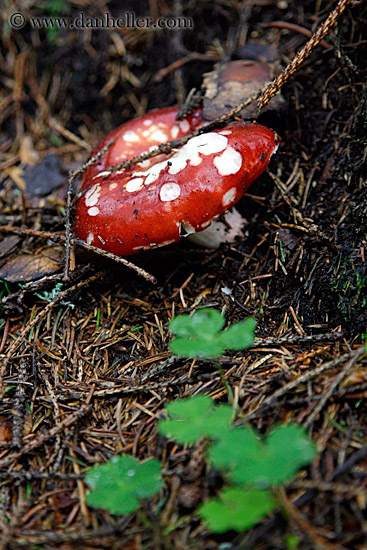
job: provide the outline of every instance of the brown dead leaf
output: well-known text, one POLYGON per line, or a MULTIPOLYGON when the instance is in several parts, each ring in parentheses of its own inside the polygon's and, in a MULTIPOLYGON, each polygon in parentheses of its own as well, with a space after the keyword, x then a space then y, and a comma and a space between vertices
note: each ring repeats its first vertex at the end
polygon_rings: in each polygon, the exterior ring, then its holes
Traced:
POLYGON ((0 258, 5 256, 20 242, 20 238, 19 237, 15 235, 10 235, 12 236, 7 236, 0 240, 0 258))
POLYGON ((46 247, 38 254, 21 254, 10 260, 0 268, 0 279, 6 280, 8 282, 26 282, 35 280, 47 275, 51 275, 60 270, 60 268, 63 252, 62 247, 46 247))
POLYGON ((0 417, 0 443, 7 443, 11 440, 12 434, 12 424, 10 420, 6 417, 2 415, 0 417))

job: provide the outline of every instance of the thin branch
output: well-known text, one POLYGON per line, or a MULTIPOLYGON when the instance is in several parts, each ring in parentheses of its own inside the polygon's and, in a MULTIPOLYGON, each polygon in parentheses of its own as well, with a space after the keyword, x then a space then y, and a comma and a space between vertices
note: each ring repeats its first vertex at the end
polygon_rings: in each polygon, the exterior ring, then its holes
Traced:
POLYGON ((281 88, 288 79, 296 72, 313 50, 320 43, 337 21, 340 16, 351 2, 353 0, 339 0, 337 5, 334 10, 330 12, 326 20, 322 23, 318 29, 312 36, 302 49, 287 66, 274 81, 267 86, 262 94, 258 103, 259 110, 263 110, 270 100, 281 88))
POLYGON ((116 255, 112 253, 96 247, 85 242, 79 239, 75 239, 75 243, 80 246, 86 249, 113 260, 124 265, 130 269, 134 270, 137 274, 143 277, 148 281, 154 284, 158 283, 157 282, 156 278, 142 268, 130 262, 124 258, 116 255))

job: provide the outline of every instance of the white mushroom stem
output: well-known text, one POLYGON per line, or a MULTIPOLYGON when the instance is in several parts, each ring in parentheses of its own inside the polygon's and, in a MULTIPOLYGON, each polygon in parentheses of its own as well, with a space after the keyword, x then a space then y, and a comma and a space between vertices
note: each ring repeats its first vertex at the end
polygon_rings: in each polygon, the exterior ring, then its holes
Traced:
POLYGON ((243 228, 246 223, 246 221, 236 209, 232 208, 221 217, 223 221, 213 219, 210 226, 202 231, 195 233, 189 234, 188 239, 201 247, 216 249, 223 243, 233 243, 237 237, 242 238, 244 237, 243 228))

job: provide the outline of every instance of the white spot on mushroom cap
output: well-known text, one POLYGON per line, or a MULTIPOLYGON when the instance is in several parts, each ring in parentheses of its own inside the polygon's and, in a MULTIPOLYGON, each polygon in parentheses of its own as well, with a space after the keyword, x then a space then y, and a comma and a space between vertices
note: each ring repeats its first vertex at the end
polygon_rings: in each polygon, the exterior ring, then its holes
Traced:
POLYGON ((217 168, 219 175, 226 176, 237 173, 240 169, 242 165, 242 157, 240 153, 232 147, 227 147, 221 155, 216 156, 213 162, 215 167, 217 168))
POLYGON ((179 197, 179 196, 181 192, 180 186, 176 183, 172 182, 168 182, 168 183, 163 184, 160 190, 159 196, 162 201, 167 202, 172 201, 179 197))
POLYGON ((88 189, 85 195, 85 204, 88 208, 97 204, 99 199, 101 190, 101 186, 98 184, 94 185, 88 189))
POLYGON ((143 137, 151 139, 161 143, 164 142, 168 141, 168 136, 161 128, 167 129, 167 128, 166 124, 160 123, 156 124, 152 124, 148 129, 142 131, 141 133, 143 137))
POLYGON ((113 183, 110 183, 109 188, 111 191, 117 187, 118 185, 119 184, 115 182, 111 182, 113 183))
MULTIPOLYGON (((116 161, 124 161, 128 158, 127 153, 127 149, 128 151, 131 147, 131 145, 127 144, 125 144, 124 149, 120 154, 116 155, 115 160, 116 161)), ((118 173, 117 171, 114 173, 118 173)))
POLYGON ((168 139, 168 137, 166 133, 159 129, 157 129, 151 134, 150 138, 162 143, 167 141, 168 139))
POLYGON ((143 121, 143 125, 148 126, 152 123, 152 120, 150 119, 145 120, 143 121))
POLYGON ((160 166, 161 163, 158 164, 152 167, 152 170, 148 172, 148 176, 147 176, 145 181, 145 185, 149 185, 155 181, 159 177, 161 169, 160 166), (155 171, 155 167, 158 167, 159 165, 159 169, 155 171))
POLYGON ((87 238, 86 241, 89 245, 90 244, 92 243, 94 239, 94 235, 93 233, 89 233, 87 238))
POLYGON ((131 130, 127 130, 122 136, 122 138, 124 141, 131 142, 139 142, 140 140, 140 139, 139 135, 135 132, 131 130))
POLYGON ((189 160, 191 166, 196 166, 200 165, 203 159, 204 158, 199 155, 195 156, 190 159, 189 160))
POLYGON ((173 125, 171 129, 171 135, 173 139, 177 139, 176 138, 179 132, 179 127, 177 125, 173 125))
POLYGON ((111 171, 107 170, 106 171, 102 171, 95 175, 92 179, 98 178, 100 177, 107 176, 111 174, 111 171))
POLYGON ((154 159, 147 159, 143 161, 142 161, 137 164, 137 166, 144 168, 145 168, 149 167, 152 163, 152 160, 154 159))
POLYGON ((188 132, 190 127, 188 121, 186 120, 184 120, 179 123, 179 124, 181 128, 182 131, 184 132, 188 132))
POLYGON ((231 135, 232 131, 228 129, 227 130, 223 130, 219 132, 222 135, 226 136, 231 135))
POLYGON ((234 202, 237 192, 236 188, 234 187, 233 187, 224 194, 222 199, 222 203, 224 207, 230 206, 228 205, 233 202, 234 202))
POLYGON ((207 156, 224 150, 228 142, 228 138, 217 133, 212 132, 206 134, 200 135, 190 139, 170 160, 172 164, 169 170, 169 174, 177 174, 186 167, 188 160, 192 166, 200 164, 201 160, 199 155, 203 155, 207 156))
POLYGON ((91 216, 96 216, 98 215, 100 211, 98 207, 94 206, 88 209, 88 214, 91 216))
POLYGON ((139 177, 132 179, 126 183, 126 191, 130 192, 134 192, 139 190, 143 187, 143 183, 144 181, 142 177, 139 177))
MULTIPOLYGON (((167 173, 174 175, 178 173, 186 167, 188 162, 195 167, 202 162, 202 155, 209 155, 223 151, 226 147, 228 142, 228 138, 217 133, 213 132, 193 137, 181 148, 169 158, 170 165, 167 173)), ((167 160, 155 164, 145 171, 134 172, 133 176, 143 177, 146 176, 145 185, 148 185, 158 179, 161 171, 167 167, 167 160)))

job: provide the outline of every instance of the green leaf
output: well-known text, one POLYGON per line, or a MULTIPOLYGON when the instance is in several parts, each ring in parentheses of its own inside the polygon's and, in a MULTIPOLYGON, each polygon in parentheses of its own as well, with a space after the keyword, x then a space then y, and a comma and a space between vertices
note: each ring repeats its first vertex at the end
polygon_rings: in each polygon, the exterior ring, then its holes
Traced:
POLYGON ((253 490, 247 490, 240 488, 229 488, 222 491, 219 498, 209 500, 202 505, 199 509, 199 516, 206 521, 210 530, 214 533, 221 533, 233 528, 238 531, 246 530, 254 525, 273 510, 275 506, 274 502, 271 496, 267 491, 253 490))
POLYGON ((246 464, 260 459, 264 451, 264 446, 256 433, 252 428, 242 427, 238 427, 227 431, 221 434, 217 434, 218 440, 209 451, 208 456, 214 467, 220 470, 227 470, 231 471, 236 469, 241 463, 246 464))
POLYGON ((200 340, 196 340, 185 338, 176 338, 169 343, 171 352, 175 355, 183 357, 195 357, 208 358, 221 356, 225 351, 225 346, 220 342, 200 340))
POLYGON ((170 342, 170 350, 175 354, 184 357, 216 357, 222 355, 226 349, 240 350, 251 346, 254 339, 254 331, 256 324, 255 320, 251 318, 231 326, 227 330, 220 332, 225 324, 225 318, 216 310, 206 308, 195 312, 192 316, 186 315, 178 316, 171 321, 169 328, 177 337, 170 342))
POLYGON ((136 510, 139 506, 139 499, 151 496, 160 490, 162 483, 160 465, 159 461, 152 459, 140 463, 133 457, 126 455, 112 457, 110 461, 105 464, 93 467, 86 475, 85 480, 92 490, 87 496, 87 504, 94 507, 106 509, 115 514, 121 515, 130 513, 136 510))
POLYGON ((158 431, 166 437, 175 439, 179 444, 192 444, 204 437, 209 437, 216 438, 219 434, 224 432, 229 429, 233 413, 232 408, 228 405, 220 405, 215 408, 213 400, 203 395, 199 395, 184 399, 172 402, 167 407, 167 411, 173 420, 161 420, 158 424, 158 431))
POLYGON ((264 443, 261 447, 261 452, 254 454, 251 459, 245 456, 243 461, 237 463, 235 468, 231 471, 230 476, 233 482, 243 484, 254 484, 260 487, 267 487, 282 484, 289 480, 296 474, 300 467, 309 463, 316 456, 316 451, 313 443, 309 440, 302 427, 295 424, 291 424, 284 426, 279 426, 265 439, 264 443))
POLYGON ((256 320, 250 317, 241 322, 235 324, 231 326, 226 330, 222 332, 219 336, 220 342, 228 349, 236 350, 240 350, 251 347, 253 343, 255 338, 254 333, 256 326, 256 320))
POLYGON ((195 421, 199 417, 206 415, 214 408, 214 401, 208 396, 202 394, 183 399, 173 401, 167 405, 166 409, 169 415, 173 418, 181 418, 190 421, 195 421))
POLYGON ((209 416, 205 419, 203 419, 203 431, 205 431, 205 436, 209 437, 213 439, 217 439, 221 437, 226 433, 232 429, 233 411, 232 406, 225 404, 220 405, 216 406, 209 416))
POLYGON ((209 338, 212 336, 217 334, 223 327, 225 323, 225 319, 219 311, 209 308, 205 308, 195 312, 192 316, 186 315, 182 315, 174 318, 169 325, 170 330, 176 335, 182 337, 188 337, 196 335, 200 335, 203 338, 209 338))

